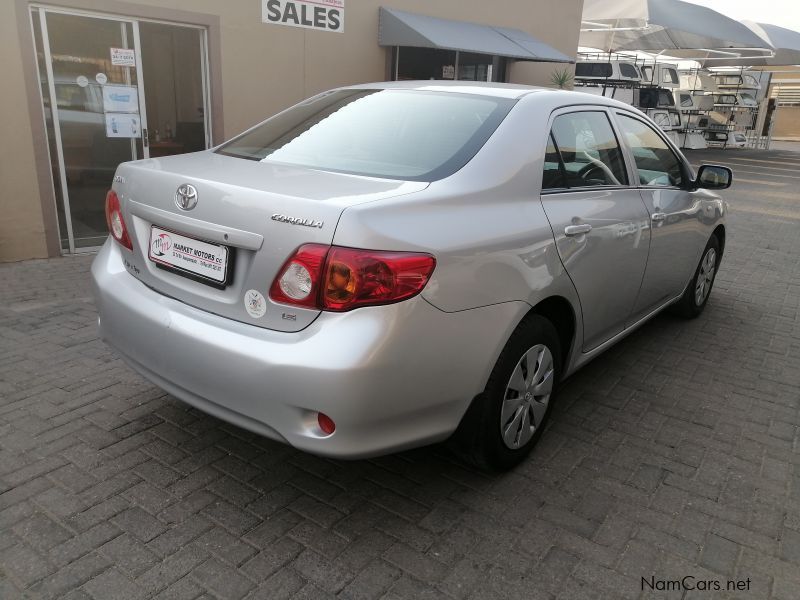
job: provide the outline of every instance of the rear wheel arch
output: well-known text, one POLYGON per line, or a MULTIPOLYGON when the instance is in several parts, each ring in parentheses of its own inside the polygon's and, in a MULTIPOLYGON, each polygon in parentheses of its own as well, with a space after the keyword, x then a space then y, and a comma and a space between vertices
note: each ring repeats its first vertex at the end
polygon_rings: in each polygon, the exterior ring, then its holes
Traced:
POLYGON ((575 311, 571 303, 564 296, 550 296, 534 305, 527 315, 536 314, 548 319, 555 328, 558 333, 561 349, 561 364, 565 370, 568 364, 568 359, 575 344, 575 337, 577 324, 575 311))

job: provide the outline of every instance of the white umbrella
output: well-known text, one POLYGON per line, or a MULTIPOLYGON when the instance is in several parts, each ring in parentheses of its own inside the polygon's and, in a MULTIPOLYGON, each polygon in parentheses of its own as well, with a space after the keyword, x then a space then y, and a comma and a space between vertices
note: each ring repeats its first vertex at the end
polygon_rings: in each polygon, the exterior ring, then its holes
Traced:
POLYGON ((709 59, 703 62, 705 66, 783 66, 800 65, 800 32, 769 24, 744 21, 746 25, 773 49, 773 56, 753 55, 746 50, 740 52, 741 58, 709 59))
POLYGON ((679 0, 585 0, 582 18, 582 27, 579 44, 607 51, 635 50, 657 52, 676 50, 696 50, 701 54, 713 49, 723 49, 723 54, 736 55, 740 49, 769 49, 768 44, 746 26, 711 9, 679 0))

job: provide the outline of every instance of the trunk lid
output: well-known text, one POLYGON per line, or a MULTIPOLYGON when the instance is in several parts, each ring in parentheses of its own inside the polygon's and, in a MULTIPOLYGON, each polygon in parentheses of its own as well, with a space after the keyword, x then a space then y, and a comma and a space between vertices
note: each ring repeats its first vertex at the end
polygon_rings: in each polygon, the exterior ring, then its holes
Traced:
POLYGON ((134 246, 133 255, 123 250, 127 271, 153 289, 202 310, 265 328, 289 332, 302 330, 315 319, 320 311, 273 303, 268 296, 269 288, 282 265, 299 246, 306 243, 331 244, 340 214, 349 206, 415 192, 427 188, 427 183, 381 179, 258 162, 205 152, 127 163, 119 166, 114 184, 134 246), (223 284, 206 279, 193 279, 153 260, 177 261, 188 269, 199 270, 198 261, 203 261, 203 274, 209 275, 207 260, 224 262, 227 253, 228 282, 223 284), (196 204, 188 210, 182 210, 176 201, 178 188, 188 184, 196 190, 196 204), (167 240, 150 241, 163 234, 167 240), (180 258, 188 255, 191 265, 180 258))

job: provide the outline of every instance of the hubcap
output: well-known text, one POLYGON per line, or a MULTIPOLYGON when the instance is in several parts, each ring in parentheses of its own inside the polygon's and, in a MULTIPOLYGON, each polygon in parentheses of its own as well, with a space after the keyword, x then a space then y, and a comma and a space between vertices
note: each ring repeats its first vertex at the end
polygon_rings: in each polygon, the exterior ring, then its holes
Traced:
POLYGON ((716 253, 713 248, 709 248, 702 260, 700 266, 700 271, 697 278, 695 293, 695 301, 697 306, 701 306, 706 299, 710 291, 714 279, 716 260, 716 253))
POLYGON ((531 438, 543 419, 547 408, 553 386, 554 369, 552 353, 545 345, 539 344, 529 349, 521 358, 513 371, 506 388, 501 412, 500 429, 504 444, 511 449, 517 449, 525 445, 531 438))

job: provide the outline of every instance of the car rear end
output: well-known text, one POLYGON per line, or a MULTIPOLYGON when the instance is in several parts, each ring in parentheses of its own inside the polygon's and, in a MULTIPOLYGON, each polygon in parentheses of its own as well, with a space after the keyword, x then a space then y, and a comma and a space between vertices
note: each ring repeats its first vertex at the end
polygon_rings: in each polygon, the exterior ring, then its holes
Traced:
MULTIPOLYGON (((280 116, 268 121, 268 136, 260 128, 215 151, 120 165, 106 203, 110 236, 92 266, 101 335, 132 367, 166 391, 208 413, 304 450, 339 457, 360 457, 439 440, 450 433, 481 383, 487 357, 474 352, 457 366, 441 366, 442 359, 481 339, 493 353, 508 333, 496 325, 497 317, 513 322, 515 307, 490 307, 467 314, 446 314, 419 297, 435 268, 435 254, 418 248, 353 248, 336 246, 336 225, 349 207, 422 192, 432 177, 417 164, 408 173, 380 172, 393 167, 394 156, 369 159, 385 151, 348 141, 347 151, 358 154, 349 160, 360 168, 297 164, 318 159, 302 144, 332 127, 335 132, 344 110, 354 102, 352 94, 327 99, 320 105, 300 105, 300 115, 280 116)), ((477 108, 489 123, 487 138, 511 106, 492 103, 477 108)), ((459 169, 483 143, 447 168, 459 169)), ((465 140, 455 139, 448 142, 459 150, 465 140)), ((399 111, 391 102, 385 110, 399 111)), ((327 142, 314 140, 314 149, 327 142)))

